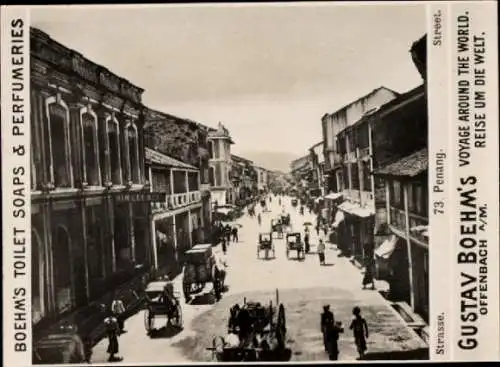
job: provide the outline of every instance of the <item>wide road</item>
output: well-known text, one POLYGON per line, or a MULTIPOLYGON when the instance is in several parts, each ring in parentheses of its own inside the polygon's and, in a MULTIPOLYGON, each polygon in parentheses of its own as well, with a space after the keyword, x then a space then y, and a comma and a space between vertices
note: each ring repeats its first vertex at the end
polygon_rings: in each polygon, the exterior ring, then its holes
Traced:
MULTIPOLYGON (((346 259, 338 256, 335 246, 328 244, 326 254, 326 266, 320 266, 315 250, 318 238, 312 226, 311 253, 302 261, 286 257, 284 240, 275 239, 276 258, 271 260, 257 259, 257 246, 258 232, 269 232, 270 220, 283 210, 274 196, 269 206, 270 212, 262 212, 262 225, 258 226, 257 219, 244 216, 239 220, 241 226, 239 243, 231 243, 228 249, 227 260, 229 266, 227 280, 228 289, 221 301, 214 303, 199 299, 187 305, 183 303, 184 329, 176 334, 166 331, 150 337, 145 332, 142 311, 125 321, 127 332, 120 337, 120 355, 124 358, 122 363, 168 363, 211 362, 211 353, 205 349, 216 335, 225 335, 230 307, 236 303, 242 304, 244 297, 266 304, 271 300, 275 302, 275 291, 279 290, 280 301, 286 306, 287 343, 292 352, 291 361, 327 361, 319 325, 323 304, 330 304, 336 318, 347 327, 339 342, 340 360, 353 360, 358 358, 352 335, 348 328, 352 316, 351 311, 354 306, 360 306, 370 328, 370 336, 368 340, 368 359, 417 359, 425 355, 425 344, 402 320, 376 290, 363 290, 361 285, 362 273, 346 259)), ((294 231, 304 232, 303 222, 315 223, 314 214, 299 215, 298 208, 291 207, 290 198, 282 199, 285 211, 290 213, 294 231)), ((94 349, 92 362, 101 363, 107 360, 106 349, 108 340, 103 340, 94 349)), ((177 289, 181 291, 181 277, 175 280, 177 289)), ((164 320, 158 320, 158 327, 163 326, 164 320)))

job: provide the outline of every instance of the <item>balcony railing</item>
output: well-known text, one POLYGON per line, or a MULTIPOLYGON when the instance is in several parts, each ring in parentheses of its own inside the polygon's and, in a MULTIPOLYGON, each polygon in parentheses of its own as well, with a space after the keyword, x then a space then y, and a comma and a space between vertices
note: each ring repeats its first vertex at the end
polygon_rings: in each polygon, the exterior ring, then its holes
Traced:
POLYGON ((390 209, 390 224, 397 229, 403 232, 407 231, 406 230, 405 214, 404 210, 391 206, 390 209))
POLYGON ((428 218, 423 217, 413 213, 409 214, 410 237, 415 239, 428 245, 428 236, 424 235, 427 230, 428 222, 428 218))
POLYGON ((360 159, 364 159, 369 158, 370 154, 370 150, 369 147, 364 147, 366 148, 359 149, 359 157, 360 159))
POLYGON ((356 152, 354 151, 350 151, 352 152, 347 153, 345 157, 345 159, 346 161, 351 163, 356 162, 356 152))
MULTIPOLYGON (((428 238, 426 235, 428 223, 428 218, 423 217, 419 215, 413 213, 409 213, 409 231, 410 237, 423 243, 428 244, 428 238)), ((404 210, 390 206, 390 222, 392 226, 404 233, 406 231, 406 227, 405 214, 404 210)))
POLYGON ((201 191, 194 191, 192 192, 175 194, 167 195, 165 202, 157 203, 152 203, 152 208, 153 212, 171 210, 177 209, 188 205, 197 203, 201 201, 201 191))

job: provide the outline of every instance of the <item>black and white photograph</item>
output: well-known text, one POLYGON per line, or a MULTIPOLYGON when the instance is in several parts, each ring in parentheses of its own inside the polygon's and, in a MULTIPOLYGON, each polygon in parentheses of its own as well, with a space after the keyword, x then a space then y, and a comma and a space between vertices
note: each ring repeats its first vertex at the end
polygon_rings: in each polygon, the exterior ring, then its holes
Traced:
POLYGON ((429 233, 430 215, 441 209, 439 202, 433 202, 429 173, 429 156, 428 51, 436 38, 428 27, 429 16, 424 2, 324 4, 324 3, 31 6, 24 30, 29 33, 29 117, 29 184, 30 258, 30 350, 33 365, 53 364, 171 365, 220 362, 297 362, 427 360, 439 349, 431 330, 429 233))

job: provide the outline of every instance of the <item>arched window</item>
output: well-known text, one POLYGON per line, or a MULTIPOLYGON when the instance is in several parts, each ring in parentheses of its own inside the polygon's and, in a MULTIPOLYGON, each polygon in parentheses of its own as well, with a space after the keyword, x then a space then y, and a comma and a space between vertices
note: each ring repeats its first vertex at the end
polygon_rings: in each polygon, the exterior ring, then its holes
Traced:
POLYGON ((97 117, 90 109, 84 109, 82 112, 82 120, 83 150, 85 166, 85 177, 88 184, 92 186, 100 186, 99 151, 98 146, 97 117))
POLYGON ((44 302, 43 304, 45 279, 44 272, 44 258, 42 249, 43 249, 40 239, 36 230, 32 230, 31 242, 32 260, 31 262, 32 266, 31 282, 32 286, 32 317, 34 322, 38 322, 44 315, 44 302))
POLYGON ((214 167, 209 167, 209 182, 210 186, 215 186, 215 171, 214 167))
POLYGON ((72 279, 71 269, 70 238, 67 230, 63 226, 58 226, 55 230, 53 237, 52 235, 53 253, 54 285, 54 289, 56 290, 56 303, 58 311, 61 312, 68 309, 72 306, 71 295, 71 277, 72 279))
POLYGON ((122 176, 121 161, 120 152, 119 131, 119 127, 118 122, 115 118, 110 117, 107 122, 107 127, 108 143, 110 162, 111 176, 111 180, 113 184, 118 185, 122 184, 122 176))
POLYGON ((73 182, 71 168, 71 160, 69 134, 69 110, 64 102, 58 98, 51 98, 47 100, 47 113, 49 136, 49 146, 51 169, 51 177, 55 187, 73 187, 73 182))
POLYGON ((128 151, 128 165, 129 179, 134 183, 140 183, 140 175, 139 158, 138 133, 135 124, 131 123, 127 125, 126 131, 126 135, 128 151))

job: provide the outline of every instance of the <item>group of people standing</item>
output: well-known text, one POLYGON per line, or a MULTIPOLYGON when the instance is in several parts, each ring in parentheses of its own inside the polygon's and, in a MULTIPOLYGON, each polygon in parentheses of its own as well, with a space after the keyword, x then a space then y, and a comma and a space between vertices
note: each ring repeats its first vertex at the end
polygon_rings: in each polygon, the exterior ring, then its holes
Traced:
MULTIPOLYGON (((343 325, 340 321, 336 321, 333 313, 330 309, 330 305, 323 305, 323 312, 321 315, 321 330, 323 335, 323 339, 325 351, 328 355, 330 360, 338 360, 339 356, 339 348, 338 343, 340 336, 344 331, 343 325)), ((361 314, 361 309, 357 306, 352 309, 353 318, 348 329, 352 330, 359 357, 362 360, 367 349, 367 345, 366 341, 369 335, 368 324, 361 314)))

